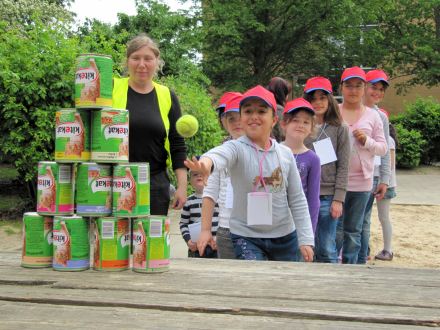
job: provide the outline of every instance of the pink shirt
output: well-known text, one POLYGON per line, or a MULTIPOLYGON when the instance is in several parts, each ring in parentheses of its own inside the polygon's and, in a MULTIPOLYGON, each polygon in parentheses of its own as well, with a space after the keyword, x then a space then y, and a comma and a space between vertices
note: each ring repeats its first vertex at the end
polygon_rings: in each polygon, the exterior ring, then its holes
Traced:
POLYGON ((357 122, 349 126, 349 134, 351 146, 351 152, 348 177, 347 191, 368 191, 372 190, 374 166, 374 155, 383 156, 387 151, 387 144, 384 135, 382 122, 378 112, 368 107, 364 107, 366 108, 364 112, 357 122), (365 144, 363 147, 353 136, 353 130, 360 129, 368 136, 365 144))

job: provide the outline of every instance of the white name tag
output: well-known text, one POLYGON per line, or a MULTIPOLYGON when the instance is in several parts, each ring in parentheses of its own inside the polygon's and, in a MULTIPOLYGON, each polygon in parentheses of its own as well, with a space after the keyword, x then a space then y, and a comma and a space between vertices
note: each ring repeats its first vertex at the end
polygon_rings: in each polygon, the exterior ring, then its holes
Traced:
POLYGON ((379 156, 375 156, 374 159, 374 165, 376 166, 380 166, 381 164, 381 157, 379 156))
POLYGON ((188 227, 192 242, 197 242, 201 232, 201 222, 196 222, 198 223, 189 224, 188 227))
POLYGON ((229 176, 226 180, 227 185, 226 188, 226 194, 225 207, 229 209, 232 209, 233 207, 233 189, 230 178, 229 176))
POLYGON ((248 193, 247 204, 247 223, 249 226, 258 225, 272 225, 272 194, 265 192, 252 192, 248 193))
POLYGON ((317 141, 313 143, 314 147, 314 149, 316 153, 320 159, 320 164, 322 165, 333 162, 337 160, 337 157, 332 144, 331 139, 327 137, 327 138, 317 141))

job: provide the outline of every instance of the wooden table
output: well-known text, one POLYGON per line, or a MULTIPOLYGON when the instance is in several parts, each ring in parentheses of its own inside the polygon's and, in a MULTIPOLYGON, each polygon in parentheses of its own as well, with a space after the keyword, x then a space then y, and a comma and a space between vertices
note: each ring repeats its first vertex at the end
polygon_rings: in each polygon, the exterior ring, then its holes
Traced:
POLYGON ((173 259, 170 271, 156 274, 141 274, 130 271, 118 272, 99 272, 91 270, 80 272, 59 272, 48 269, 27 269, 20 267, 20 254, 4 252, 0 254, 0 329, 48 329, 53 327, 106 329, 147 328, 179 329, 184 328, 207 329, 219 328, 226 329, 248 328, 259 329, 334 329, 419 328, 423 326, 440 326, 440 271, 432 269, 403 269, 360 266, 271 262, 254 262, 195 259, 173 259))

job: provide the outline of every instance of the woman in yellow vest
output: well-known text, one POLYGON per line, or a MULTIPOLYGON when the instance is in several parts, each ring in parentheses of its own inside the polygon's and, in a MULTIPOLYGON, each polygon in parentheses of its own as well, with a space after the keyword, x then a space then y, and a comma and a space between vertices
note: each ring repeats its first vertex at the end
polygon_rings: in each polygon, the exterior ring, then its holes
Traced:
POLYGON ((184 140, 177 132, 175 126, 176 121, 181 115, 181 109, 176 95, 165 86, 153 82, 153 78, 163 65, 159 49, 155 42, 146 35, 142 34, 134 38, 127 44, 126 61, 129 76, 125 78, 114 78, 113 93, 113 107, 129 109, 129 162, 148 162, 150 166, 150 207, 152 215, 167 215, 170 199, 170 183, 167 171, 167 167, 174 169, 177 180, 177 187, 172 205, 173 209, 182 209, 187 197, 187 172, 184 162, 186 158, 186 149, 184 140))

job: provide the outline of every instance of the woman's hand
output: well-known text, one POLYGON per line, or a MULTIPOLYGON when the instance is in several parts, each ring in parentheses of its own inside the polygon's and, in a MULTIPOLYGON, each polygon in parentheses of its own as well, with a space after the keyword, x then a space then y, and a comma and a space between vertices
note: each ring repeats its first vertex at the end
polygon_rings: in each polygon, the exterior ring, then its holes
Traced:
POLYGON ((200 256, 203 256, 206 248, 209 244, 213 250, 216 250, 217 248, 215 240, 213 238, 212 234, 210 230, 202 230, 199 237, 197 242, 197 246, 200 256))
POLYGON ((187 194, 186 187, 184 186, 179 186, 176 191, 174 195, 174 198, 172 204, 172 208, 176 210, 178 210, 182 209, 187 199, 187 194))

